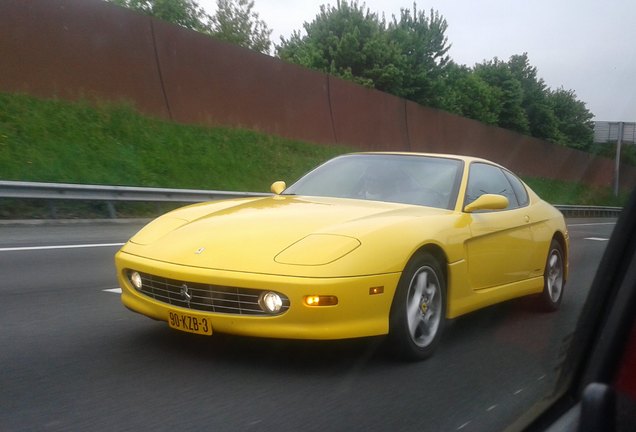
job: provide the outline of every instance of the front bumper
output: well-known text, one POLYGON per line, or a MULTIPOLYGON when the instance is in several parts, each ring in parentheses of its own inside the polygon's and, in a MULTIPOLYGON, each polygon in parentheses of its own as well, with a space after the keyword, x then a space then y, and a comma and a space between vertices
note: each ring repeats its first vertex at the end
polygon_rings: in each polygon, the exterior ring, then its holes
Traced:
POLYGON ((115 258, 118 279, 122 290, 122 302, 127 308, 151 318, 168 322, 171 310, 209 319, 214 332, 248 336, 295 339, 340 339, 371 336, 387 334, 389 329, 389 314, 392 301, 401 273, 335 278, 311 278, 224 271, 178 265, 147 259, 120 251, 115 258), (281 315, 256 316, 198 311, 171 305, 151 298, 137 291, 131 284, 126 274, 128 269, 173 279, 210 284, 275 291, 283 294, 289 298, 290 308, 281 315), (307 306, 303 299, 309 295, 338 296, 338 304, 334 306, 307 306), (382 294, 370 294, 370 288, 383 287, 382 294))

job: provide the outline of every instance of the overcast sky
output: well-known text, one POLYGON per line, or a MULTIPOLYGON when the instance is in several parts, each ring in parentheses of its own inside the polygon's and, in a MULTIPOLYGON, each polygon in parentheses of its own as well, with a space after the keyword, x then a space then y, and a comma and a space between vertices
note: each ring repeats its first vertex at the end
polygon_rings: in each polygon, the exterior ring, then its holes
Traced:
MULTIPOLYGON (((636 0, 433 0, 424 2, 417 1, 418 9, 436 9, 448 22, 447 38, 452 47, 448 53, 455 62, 471 66, 478 62, 495 57, 506 60, 512 55, 527 52, 532 65, 537 67, 539 75, 552 90, 561 87, 573 90, 598 120, 636 122, 636 0)), ((288 37, 293 30, 301 30, 304 22, 311 22, 318 12, 321 4, 335 4, 337 0, 255 0, 254 9, 273 31, 272 38, 274 43, 280 43, 280 36, 288 37)), ((384 13, 387 19, 398 14, 401 7, 411 8, 413 2, 409 0, 366 0, 365 4, 373 12, 384 13)), ((200 0, 199 4, 210 13, 214 13, 216 0, 200 0)))

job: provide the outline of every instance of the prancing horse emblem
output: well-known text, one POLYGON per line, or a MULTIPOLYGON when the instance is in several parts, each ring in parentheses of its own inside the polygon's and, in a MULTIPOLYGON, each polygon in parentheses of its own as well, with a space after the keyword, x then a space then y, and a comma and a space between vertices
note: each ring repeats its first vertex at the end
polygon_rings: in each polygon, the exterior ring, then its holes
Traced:
POLYGON ((192 298, 192 294, 189 292, 189 288, 185 283, 181 286, 180 293, 181 295, 185 301, 189 309, 190 305, 190 302, 192 298))
POLYGON ((195 251, 195 254, 199 255, 200 254, 205 250, 205 247, 201 247, 195 251))

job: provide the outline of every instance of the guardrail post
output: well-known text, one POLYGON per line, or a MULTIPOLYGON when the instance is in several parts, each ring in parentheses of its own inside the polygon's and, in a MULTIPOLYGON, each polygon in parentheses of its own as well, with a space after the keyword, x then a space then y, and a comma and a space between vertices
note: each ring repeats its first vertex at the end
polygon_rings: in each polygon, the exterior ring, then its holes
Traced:
POLYGON ((50 217, 53 219, 57 219, 57 208, 54 200, 47 200, 47 204, 49 211, 50 217))
POLYGON ((107 209, 109 216, 109 218, 114 219, 118 218, 117 217, 116 209, 114 203, 111 201, 107 201, 106 203, 107 209))

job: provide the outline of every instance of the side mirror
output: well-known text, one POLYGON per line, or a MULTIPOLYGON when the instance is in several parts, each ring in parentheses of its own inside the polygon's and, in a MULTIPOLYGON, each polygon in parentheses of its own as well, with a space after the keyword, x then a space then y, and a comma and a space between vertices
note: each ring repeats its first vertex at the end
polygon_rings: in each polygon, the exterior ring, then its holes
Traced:
POLYGON ((483 194, 473 202, 464 207, 464 212, 471 213, 480 210, 499 210, 507 208, 509 204, 509 200, 505 196, 496 194, 483 194))
POLYGON ((273 183, 272 184, 270 188, 271 192, 277 195, 280 195, 286 188, 286 183, 283 181, 277 181, 273 183))

